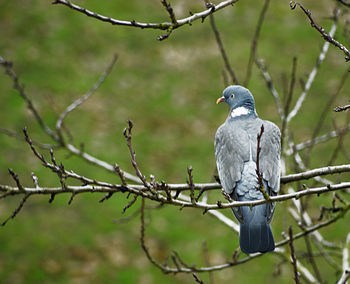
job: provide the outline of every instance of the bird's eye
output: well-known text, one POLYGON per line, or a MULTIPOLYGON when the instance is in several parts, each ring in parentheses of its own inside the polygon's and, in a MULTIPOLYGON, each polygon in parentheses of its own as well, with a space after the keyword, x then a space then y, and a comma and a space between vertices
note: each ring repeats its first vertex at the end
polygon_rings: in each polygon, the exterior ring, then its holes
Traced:
POLYGON ((234 98, 234 94, 232 94, 231 93, 230 98, 234 98))

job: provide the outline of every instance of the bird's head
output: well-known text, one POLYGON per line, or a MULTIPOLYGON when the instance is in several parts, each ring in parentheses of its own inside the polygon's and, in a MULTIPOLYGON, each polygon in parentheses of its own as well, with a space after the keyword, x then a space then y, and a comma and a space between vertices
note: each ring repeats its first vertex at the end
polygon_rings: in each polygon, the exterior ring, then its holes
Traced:
POLYGON ((223 92, 223 96, 216 100, 217 105, 222 102, 226 102, 230 107, 231 113, 231 117, 251 114, 255 114, 255 104, 254 99, 252 95, 248 89, 243 87, 239 85, 233 85, 226 88, 223 92))

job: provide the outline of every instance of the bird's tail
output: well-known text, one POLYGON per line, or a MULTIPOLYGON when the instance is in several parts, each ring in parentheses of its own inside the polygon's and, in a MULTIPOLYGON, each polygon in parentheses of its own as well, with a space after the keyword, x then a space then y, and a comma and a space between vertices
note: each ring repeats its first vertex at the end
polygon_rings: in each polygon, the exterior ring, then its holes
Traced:
POLYGON ((266 216, 266 204, 253 207, 252 210, 249 207, 243 208, 243 218, 245 222, 240 224, 240 232, 239 237, 240 247, 242 251, 246 254, 260 252, 264 253, 265 252, 272 251, 275 249, 275 245, 273 236, 270 225, 267 221, 266 216))

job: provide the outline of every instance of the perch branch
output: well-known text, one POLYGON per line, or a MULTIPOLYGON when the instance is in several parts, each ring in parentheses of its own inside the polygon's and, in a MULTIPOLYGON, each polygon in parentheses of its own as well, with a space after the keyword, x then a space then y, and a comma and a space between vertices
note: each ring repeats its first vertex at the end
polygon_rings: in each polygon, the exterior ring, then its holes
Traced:
MULTIPOLYGON (((209 204, 202 202, 197 202, 193 205, 191 202, 174 199, 168 200, 166 196, 160 195, 156 196, 146 192, 147 188, 142 185, 130 185, 126 186, 115 184, 111 184, 87 178, 79 175, 71 171, 65 171, 68 177, 79 180, 88 185, 78 186, 74 186, 66 185, 65 191, 60 187, 35 188, 23 187, 23 191, 20 191, 17 187, 13 187, 5 185, 0 185, 0 190, 8 195, 18 195, 28 193, 34 195, 45 194, 49 195, 54 194, 60 194, 69 193, 80 194, 90 192, 90 193, 129 192, 154 201, 181 207, 187 207, 198 208, 204 210, 210 210, 225 209, 233 207, 248 206, 254 206, 271 202, 280 202, 296 198, 298 199, 304 196, 313 195, 318 195, 329 192, 350 188, 350 182, 346 182, 324 186, 325 187, 309 188, 297 192, 274 196, 270 196, 270 200, 268 201, 264 199, 253 201, 234 201, 229 203, 209 204)), ((187 190, 189 189, 187 184, 183 184, 182 188, 187 190)), ((171 189, 173 185, 169 184, 167 188, 171 189)), ((194 187, 199 186, 200 188, 202 184, 195 184, 194 187)), ((178 188, 177 184, 172 188, 178 188)), ((58 170, 54 167, 53 171, 58 170)))

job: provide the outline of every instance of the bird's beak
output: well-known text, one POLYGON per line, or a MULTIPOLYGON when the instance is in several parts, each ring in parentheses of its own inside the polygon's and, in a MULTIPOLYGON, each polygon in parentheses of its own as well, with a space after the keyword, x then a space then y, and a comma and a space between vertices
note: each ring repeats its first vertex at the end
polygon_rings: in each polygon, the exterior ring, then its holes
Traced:
POLYGON ((219 98, 218 98, 216 102, 216 104, 218 104, 224 101, 225 101, 225 97, 223 96, 219 98))

